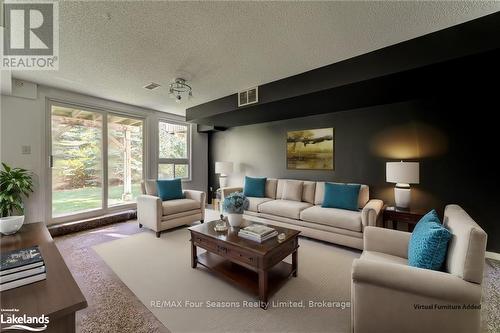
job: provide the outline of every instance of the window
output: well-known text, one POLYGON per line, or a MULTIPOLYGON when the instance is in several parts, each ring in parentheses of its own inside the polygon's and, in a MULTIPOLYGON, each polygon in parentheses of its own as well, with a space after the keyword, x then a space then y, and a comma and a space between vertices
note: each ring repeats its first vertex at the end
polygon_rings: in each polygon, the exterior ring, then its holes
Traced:
POLYGON ((170 179, 175 178, 190 179, 190 126, 191 125, 164 121, 159 121, 159 154, 158 177, 160 179, 170 179))

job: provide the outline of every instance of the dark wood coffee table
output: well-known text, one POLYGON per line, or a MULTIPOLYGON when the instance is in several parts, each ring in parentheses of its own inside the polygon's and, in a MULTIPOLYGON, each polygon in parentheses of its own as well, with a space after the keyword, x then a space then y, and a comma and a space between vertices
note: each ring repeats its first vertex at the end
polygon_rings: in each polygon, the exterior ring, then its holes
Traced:
MULTIPOLYGON (((297 251, 299 246, 298 241, 299 231, 275 226, 270 226, 286 236, 282 242, 276 237, 260 243, 238 237, 239 228, 231 228, 224 232, 218 232, 214 230, 217 220, 191 227, 191 262, 192 268, 196 268, 198 263, 218 275, 239 286, 259 296, 261 308, 267 309, 268 297, 278 290, 290 276, 297 277, 298 267, 297 251), (287 263, 282 260, 292 254, 292 264, 287 263), (203 248, 207 251, 197 255, 197 247, 203 248)), ((243 227, 253 223, 245 220, 243 227)))

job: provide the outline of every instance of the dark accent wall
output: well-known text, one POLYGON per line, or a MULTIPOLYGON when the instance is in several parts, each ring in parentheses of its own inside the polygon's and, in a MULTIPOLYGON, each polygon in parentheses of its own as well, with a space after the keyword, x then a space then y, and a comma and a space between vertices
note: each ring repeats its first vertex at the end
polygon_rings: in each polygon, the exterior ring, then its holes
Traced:
MULTIPOLYGON (((186 112, 186 120, 198 124, 225 127, 231 127, 287 119, 295 117, 340 111, 414 98, 443 84, 443 72, 449 71, 449 67, 456 67, 462 59, 500 49, 500 12, 499 12, 377 50, 309 71, 265 84, 259 85, 259 99, 258 103, 242 107, 237 106, 237 93, 188 108, 186 112), (300 108, 303 103, 296 103, 296 99, 302 97, 311 101, 310 95, 314 95, 315 103, 309 103, 309 108, 300 108), (425 80, 431 73, 433 79, 425 80), (425 85, 418 84, 424 78, 425 85)), ((460 75, 460 70, 450 74, 460 75)))
MULTIPOLYGON (((427 209, 435 208, 441 215, 446 204, 458 203, 488 232, 488 250, 500 252, 500 219, 497 208, 500 204, 498 166, 495 160, 498 153, 500 127, 496 115, 500 109, 500 100, 493 86, 486 79, 490 74, 497 77, 498 67, 489 73, 484 73, 485 81, 469 80, 461 86, 452 85, 453 91, 444 87, 431 97, 352 110, 231 128, 223 132, 209 134, 209 185, 218 188, 218 181, 213 169, 215 161, 220 160, 235 162, 235 173, 230 176, 230 185, 242 185, 244 175, 314 180, 368 183, 371 198, 380 198, 390 205, 394 203, 393 184, 385 183, 385 162, 402 159, 420 161, 420 184, 412 186, 412 206, 427 209), (286 131, 293 130, 319 128, 335 127, 335 171, 299 171, 286 169, 286 131)), ((309 104, 305 103, 301 106, 306 109, 309 104)))

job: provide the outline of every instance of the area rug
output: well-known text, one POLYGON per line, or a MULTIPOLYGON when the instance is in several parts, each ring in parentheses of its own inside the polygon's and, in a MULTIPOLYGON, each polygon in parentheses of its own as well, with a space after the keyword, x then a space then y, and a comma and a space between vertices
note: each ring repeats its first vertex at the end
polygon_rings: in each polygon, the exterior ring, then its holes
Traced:
POLYGON ((269 307, 266 311, 259 308, 255 297, 223 280, 202 268, 191 269, 190 256, 189 231, 185 228, 163 233, 159 239, 152 233, 143 233, 97 245, 93 248, 146 307, 172 332, 345 332, 350 332, 350 273, 352 261, 361 254, 357 251, 304 238, 299 239, 299 277, 289 279, 271 298, 269 307))

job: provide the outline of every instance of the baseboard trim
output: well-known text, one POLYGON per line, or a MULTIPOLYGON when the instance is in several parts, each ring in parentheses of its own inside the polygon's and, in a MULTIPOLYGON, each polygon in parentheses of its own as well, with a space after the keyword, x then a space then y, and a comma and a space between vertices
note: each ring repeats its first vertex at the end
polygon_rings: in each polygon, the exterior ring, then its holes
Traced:
POLYGON ((500 253, 493 252, 489 252, 487 250, 485 253, 485 257, 491 259, 497 260, 500 261, 500 253))

